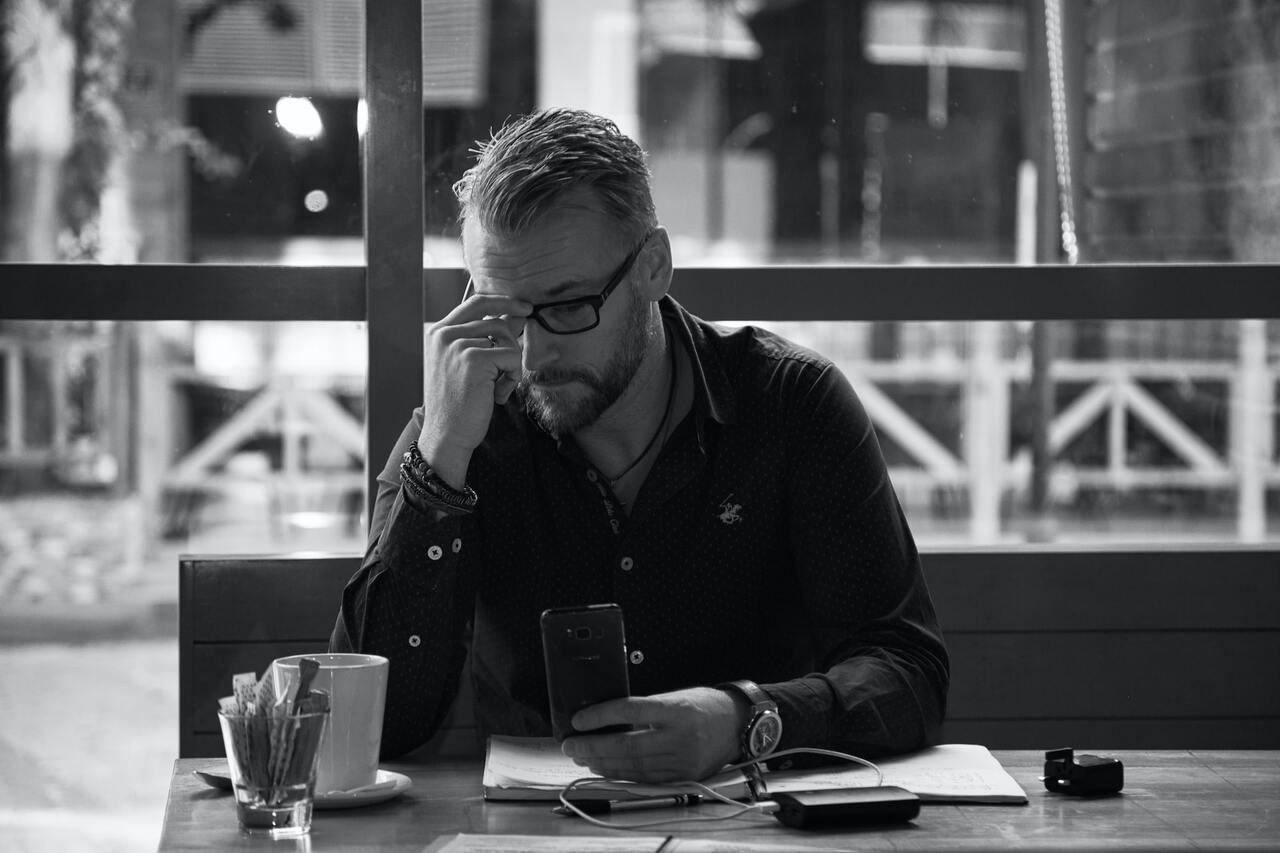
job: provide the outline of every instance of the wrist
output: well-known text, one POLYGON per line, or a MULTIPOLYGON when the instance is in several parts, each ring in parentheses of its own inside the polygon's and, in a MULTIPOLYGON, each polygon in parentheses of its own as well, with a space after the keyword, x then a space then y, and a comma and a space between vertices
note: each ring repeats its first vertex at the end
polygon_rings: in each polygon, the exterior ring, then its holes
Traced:
POLYGON ((717 690, 729 698, 732 703, 735 714, 734 720, 735 742, 737 734, 743 730, 750 720, 751 705, 741 693, 735 690, 718 687, 717 690))
POLYGON ((417 447, 423 460, 437 476, 452 488, 460 491, 465 488, 466 476, 472 452, 470 448, 460 448, 432 440, 423 432, 417 440, 417 447))
POLYGON ((468 513, 474 510, 478 501, 476 493, 464 483, 460 488, 455 488, 442 478, 423 458, 415 440, 404 454, 400 467, 402 486, 415 500, 434 509, 443 510, 449 513, 468 513))
POLYGON ((777 748, 782 736, 782 722, 776 702, 754 682, 747 680, 738 680, 718 685, 719 689, 738 697, 746 704, 745 722, 741 728, 739 757, 738 761, 763 760, 777 748))
POLYGON ((750 703, 737 691, 718 686, 716 690, 726 698, 726 718, 728 722, 728 736, 724 745, 724 764, 734 764, 743 760, 742 749, 742 733, 750 721, 751 711, 750 703))

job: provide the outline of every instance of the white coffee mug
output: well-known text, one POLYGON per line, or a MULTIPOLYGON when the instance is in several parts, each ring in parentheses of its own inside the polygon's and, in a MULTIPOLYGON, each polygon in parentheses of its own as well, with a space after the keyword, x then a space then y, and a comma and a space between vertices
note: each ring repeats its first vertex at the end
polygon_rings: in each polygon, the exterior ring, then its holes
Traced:
POLYGON ((272 664, 273 685, 278 695, 284 695, 298 678, 299 662, 304 658, 314 658, 320 666, 311 687, 328 692, 331 700, 330 718, 321 743, 316 788, 318 794, 349 790, 376 782, 389 663, 387 658, 374 655, 346 653, 322 653, 278 658, 272 664))

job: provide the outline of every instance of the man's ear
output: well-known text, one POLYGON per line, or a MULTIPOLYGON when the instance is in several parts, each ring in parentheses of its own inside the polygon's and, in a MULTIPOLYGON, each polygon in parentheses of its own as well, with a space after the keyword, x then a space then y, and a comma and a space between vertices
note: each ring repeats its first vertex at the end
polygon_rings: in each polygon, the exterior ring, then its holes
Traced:
POLYGON ((657 301, 669 291, 673 274, 673 262, 669 235, 664 227, 658 225, 649 239, 641 254, 640 261, 641 272, 640 285, 647 301, 657 301))

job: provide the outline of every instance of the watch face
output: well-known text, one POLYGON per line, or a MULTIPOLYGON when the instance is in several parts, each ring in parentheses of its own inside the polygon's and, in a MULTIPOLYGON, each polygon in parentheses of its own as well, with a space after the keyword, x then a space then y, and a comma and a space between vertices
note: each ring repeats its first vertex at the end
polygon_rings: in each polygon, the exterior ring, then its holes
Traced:
POLYGON ((767 755, 776 749, 780 741, 782 732, 782 722, 780 716, 774 711, 764 711, 754 722, 747 739, 747 751, 751 757, 756 758, 767 755))

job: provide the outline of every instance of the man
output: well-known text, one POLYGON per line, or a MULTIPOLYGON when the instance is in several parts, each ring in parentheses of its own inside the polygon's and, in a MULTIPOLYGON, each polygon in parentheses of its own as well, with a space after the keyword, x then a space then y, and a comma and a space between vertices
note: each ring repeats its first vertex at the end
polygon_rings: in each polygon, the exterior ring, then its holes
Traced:
POLYGON ((632 697, 585 708, 572 721, 577 732, 625 722, 631 732, 570 736, 563 751, 598 775, 649 781, 696 779, 769 746, 771 704, 781 722, 781 747, 814 746, 871 755, 922 747, 944 715, 948 660, 910 531, 895 496, 871 425, 849 384, 830 361, 759 329, 721 330, 689 314, 667 294, 672 278, 671 244, 654 211, 644 153, 609 121, 586 113, 553 109, 514 120, 481 145, 477 162, 457 184, 469 295, 426 334, 424 397, 380 477, 366 560, 346 588, 330 648, 386 655, 392 661, 383 736, 384 755, 396 755, 426 742, 450 707, 469 646, 478 725, 483 734, 550 735, 538 616, 545 608, 616 601, 625 613, 632 697))

